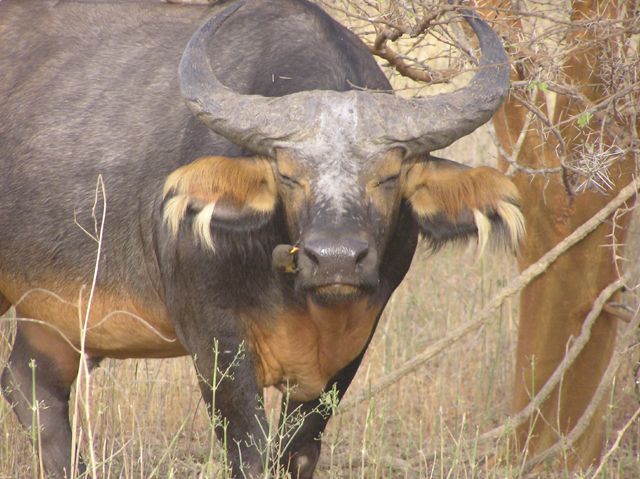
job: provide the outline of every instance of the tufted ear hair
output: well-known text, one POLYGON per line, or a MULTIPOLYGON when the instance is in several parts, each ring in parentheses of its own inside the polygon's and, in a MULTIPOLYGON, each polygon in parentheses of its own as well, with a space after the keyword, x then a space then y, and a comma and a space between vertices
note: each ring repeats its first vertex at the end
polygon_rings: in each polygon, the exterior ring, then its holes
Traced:
POLYGON ((213 250, 214 244, 211 231, 216 228, 231 230, 248 230, 260 228, 271 219, 277 204, 277 188, 270 161, 262 156, 230 158, 219 156, 206 156, 198 159, 173 171, 166 180, 163 191, 163 215, 164 221, 172 235, 176 236, 185 217, 192 216, 192 227, 196 239, 206 246, 213 250))
POLYGON ((475 236, 478 238, 479 252, 483 252, 486 245, 490 240, 516 251, 525 231, 524 219, 519 206, 519 194, 514 184, 504 175, 495 169, 487 167, 470 168, 452 161, 431 156, 428 160, 412 165, 408 171, 402 194, 410 205, 423 234, 433 247, 437 248, 449 241, 462 240, 475 236))

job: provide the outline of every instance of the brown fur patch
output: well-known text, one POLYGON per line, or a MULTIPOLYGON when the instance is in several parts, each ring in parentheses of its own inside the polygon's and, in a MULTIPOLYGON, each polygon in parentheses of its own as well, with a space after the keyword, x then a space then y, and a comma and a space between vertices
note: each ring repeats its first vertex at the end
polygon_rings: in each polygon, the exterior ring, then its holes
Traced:
MULTIPOLYGON (((85 350, 90 356, 119 358, 152 357, 173 357, 187 354, 182 345, 178 342, 163 305, 135 298, 113 291, 97 289, 94 294, 87 323, 85 350)), ((0 289, 16 307, 17 316, 27 330, 34 330, 34 347, 48 355, 52 353, 48 345, 64 345, 71 350, 80 349, 82 329, 87 309, 89 291, 81 285, 50 280, 41 281, 39 289, 28 285, 0 280, 0 289), (36 339, 55 336, 56 341, 36 339)), ((61 352, 66 348, 60 347, 61 352)))
POLYGON ((403 159, 401 151, 397 149, 394 149, 385 153, 382 158, 372 165, 370 178, 368 180, 365 187, 367 197, 381 215, 387 218, 391 218, 398 209, 399 204, 401 200, 401 191, 399 185, 403 184, 406 173, 406 166, 404 169, 402 162, 403 159), (388 180, 397 177, 394 181, 388 180))
POLYGON ((164 218, 172 234, 176 234, 189 206, 200 211, 194 224, 194 234, 213 250, 213 244, 209 231, 211 221, 215 216, 215 205, 221 202, 241 210, 247 208, 258 213, 267 213, 274 210, 277 199, 276 183, 269 160, 261 157, 248 157, 230 158, 218 156, 210 156, 200 158, 172 172, 166 180, 163 190, 163 197, 173 196, 165 203, 164 218))
POLYGON ((519 202, 519 194, 514 184, 505 176, 493 168, 481 167, 470 169, 457 169, 438 166, 432 166, 428 163, 421 163, 413 166, 408 174, 404 193, 417 214, 421 216, 443 213, 454 222, 466 210, 495 211, 501 201, 519 202))
POLYGON ((276 161, 278 173, 278 182, 283 205, 287 221, 286 221, 291 237, 298 237, 298 216, 312 196, 310 183, 309 179, 312 172, 304 168, 304 164, 296 159, 293 153, 286 149, 278 149, 276 152, 276 161), (285 187, 282 182, 282 175, 286 176, 295 180, 299 187, 285 187))
POLYGON ((373 169, 375 180, 379 181, 389 176, 399 175, 403 166, 403 150, 396 148, 392 149, 392 150, 385 152, 381 159, 376 163, 373 169))
POLYGON ((494 168, 482 167, 467 169, 460 169, 432 163, 420 163, 413 166, 408 172, 403 194, 407 198, 418 217, 435 217, 442 214, 453 223, 459 221, 465 213, 471 212, 478 230, 479 249, 482 253, 491 233, 491 224, 487 216, 493 214, 497 215, 506 228, 506 243, 516 249, 525 232, 524 220, 521 210, 516 206, 520 198, 516 186, 505 176, 494 168))
POLYGON ((317 398, 334 375, 352 361, 363 349, 372 331, 375 320, 381 308, 377 305, 371 305, 365 298, 350 304, 327 307, 320 306, 309 300, 305 311, 280 311, 270 320, 261 318, 257 320, 245 318, 248 325, 250 346, 254 349, 258 357, 258 381, 264 387, 274 385, 282 389, 288 384, 292 387, 291 397, 296 400, 306 401, 317 398))
POLYGON ((210 203, 222 198, 239 207, 247 205, 258 211, 268 211, 273 207, 274 197, 276 193, 275 182, 269 161, 260 157, 229 158, 218 156, 209 156, 200 158, 176 170, 170 174, 165 183, 163 193, 165 197, 170 193, 187 195, 195 202, 210 203))

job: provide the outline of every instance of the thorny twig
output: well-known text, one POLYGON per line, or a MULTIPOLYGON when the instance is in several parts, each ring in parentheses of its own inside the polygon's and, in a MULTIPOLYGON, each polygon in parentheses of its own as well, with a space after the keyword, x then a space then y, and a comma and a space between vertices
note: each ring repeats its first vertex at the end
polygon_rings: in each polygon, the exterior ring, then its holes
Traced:
POLYGON ((518 157, 521 150, 523 141, 525 139, 531 117, 527 114, 527 121, 524 128, 522 130, 511 154, 507 152, 499 141, 493 125, 491 122, 486 124, 488 133, 497 147, 502 159, 506 161, 509 165, 509 168, 506 173, 508 175, 512 174, 514 170, 522 172, 531 175, 545 175, 554 174, 562 172, 562 167, 534 168, 528 167, 523 165, 518 162, 518 157))
MULTIPOLYGON (((609 181, 608 171, 618 160, 639 149, 636 119, 638 103, 640 99, 640 53, 637 47, 621 41, 640 32, 640 18, 632 13, 619 18, 608 18, 603 15, 582 19, 569 19, 567 9, 557 2, 541 2, 537 8, 527 8, 528 4, 522 3, 516 8, 479 8, 480 14, 490 19, 499 18, 495 27, 502 32, 515 69, 522 80, 512 82, 512 94, 535 118, 529 122, 540 124, 539 129, 552 133, 558 143, 559 166, 545 168, 530 168, 513 161, 517 156, 504 155, 512 169, 532 175, 560 173, 564 169, 572 173, 578 182, 569 194, 578 194, 588 189, 607 190, 609 181), (608 95, 594 104, 582 89, 591 87, 584 78, 576 84, 559 65, 564 63, 558 59, 571 57, 591 48, 604 49, 598 60, 610 77, 592 80, 606 85, 608 95), (608 137, 615 138, 616 156, 609 154, 610 142, 604 148, 600 144, 605 138, 593 137, 594 145, 586 145, 583 152, 568 147, 562 131, 565 126, 577 124, 584 126, 606 125, 608 137), (578 106, 578 114, 549 116, 523 94, 523 90, 538 86, 552 104, 554 95, 567 97, 578 106)), ((451 59, 450 52, 457 50, 473 63, 473 55, 468 46, 466 37, 457 26, 460 17, 449 13, 459 9, 460 5, 448 5, 443 2, 416 0, 405 2, 356 2, 352 0, 319 0, 325 5, 359 25, 368 25, 374 29, 373 41, 370 36, 364 37, 373 53, 388 62, 400 75, 423 84, 449 83, 461 70, 450 65, 461 62, 451 59), (449 52, 449 66, 439 70, 428 67, 419 58, 410 58, 407 51, 426 46, 428 37, 445 44, 449 52), (417 39, 408 48, 406 38, 417 39)), ((431 46, 427 55, 441 55, 431 46)))

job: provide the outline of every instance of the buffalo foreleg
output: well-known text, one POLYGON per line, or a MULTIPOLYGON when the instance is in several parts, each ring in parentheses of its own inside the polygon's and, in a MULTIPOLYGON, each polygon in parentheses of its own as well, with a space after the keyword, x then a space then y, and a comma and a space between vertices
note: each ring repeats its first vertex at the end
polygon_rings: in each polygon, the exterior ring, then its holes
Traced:
POLYGON ((365 350, 334 377, 329 382, 325 392, 328 396, 324 401, 320 398, 311 401, 303 402, 294 401, 283 397, 281 421, 296 421, 300 418, 304 419, 301 427, 294 428, 295 432, 292 438, 287 438, 288 447, 280 459, 281 464, 291 475, 292 479, 312 479, 320 455, 321 445, 321 436, 331 415, 332 410, 343 397, 353 378, 362 360, 365 350))
MULTIPOLYGON (((40 461, 49 478, 75 477, 72 472, 72 436, 68 413, 68 404, 71 385, 77 374, 80 355, 57 332, 43 325, 30 322, 19 322, 15 340, 7 365, 1 375, 2 392, 11 404, 21 424, 32 432, 35 448, 41 451, 40 461)), ((80 463, 76 469, 84 469, 80 463)))
POLYGON ((233 311, 237 300, 253 288, 237 280, 233 283, 233 274, 227 272, 226 266, 207 260, 198 249, 194 248, 190 236, 178 235, 177 258, 172 257, 174 249, 168 248, 167 257, 161 260, 161 264, 175 264, 177 268, 165 270, 165 295, 174 327, 179 340, 193 358, 201 391, 218 438, 225 447, 234 478, 260 478, 265 476, 263 468, 268 462, 268 452, 266 447, 268 428, 262 404, 262 389, 258 382, 255 353, 246 339, 246 322, 233 311), (226 307, 220 308, 217 303, 223 303, 226 307))
POLYGON ((198 348, 194 355, 199 384, 218 439, 226 446, 227 458, 232 470, 232 478, 254 478, 263 477, 262 469, 267 454, 265 433, 268 429, 264 412, 261 406, 262 390, 258 387, 254 368, 248 352, 243 350, 242 342, 235 339, 227 341, 221 338, 216 338, 211 346, 198 348))

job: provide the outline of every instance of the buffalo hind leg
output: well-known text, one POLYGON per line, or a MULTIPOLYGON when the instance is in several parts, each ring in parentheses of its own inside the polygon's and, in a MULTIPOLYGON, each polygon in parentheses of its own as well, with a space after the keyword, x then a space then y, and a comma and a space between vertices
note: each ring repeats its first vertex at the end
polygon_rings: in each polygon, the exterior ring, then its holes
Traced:
POLYGON ((53 330, 44 325, 28 322, 19 322, 13 347, 7 365, 2 373, 0 380, 2 391, 12 406, 21 424, 28 429, 36 426, 37 431, 32 431, 39 442, 35 447, 41 450, 41 463, 49 478, 58 478, 73 477, 70 472, 72 439, 68 413, 68 404, 71 385, 77 374, 80 355, 53 330), (37 401, 38 407, 33 409, 34 401, 37 401))
MULTIPOLYGON (((281 464, 291 475, 292 479, 312 479, 320 455, 321 445, 320 437, 324 430, 330 417, 331 411, 327 410, 327 406, 321 404, 321 399, 304 402, 283 399, 282 407, 283 415, 280 421, 289 419, 295 421, 299 414, 304 418, 302 426, 297 429, 293 438, 287 438, 284 442, 290 444, 280 459, 281 464)), ((341 400, 356 373, 364 355, 364 349, 358 357, 331 379, 325 392, 330 392, 335 385, 337 393, 337 401, 341 400)))

